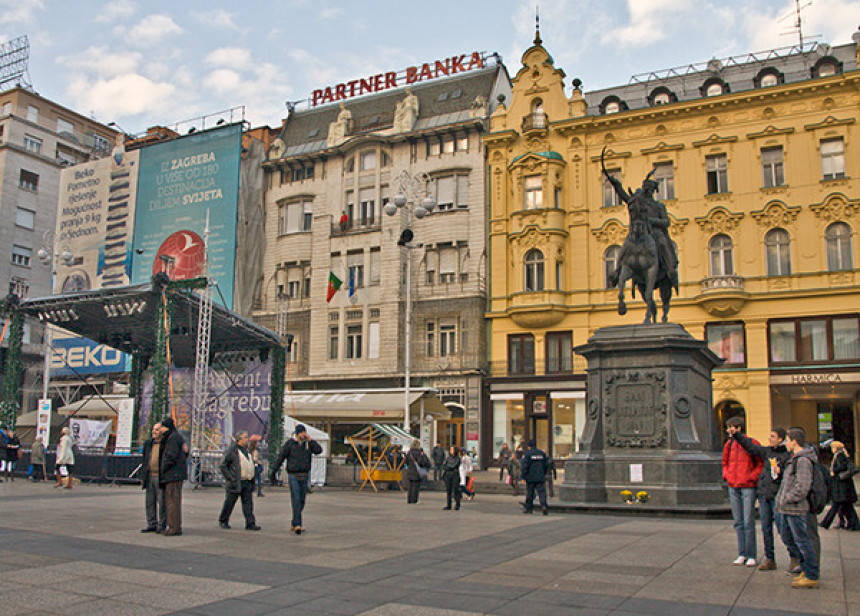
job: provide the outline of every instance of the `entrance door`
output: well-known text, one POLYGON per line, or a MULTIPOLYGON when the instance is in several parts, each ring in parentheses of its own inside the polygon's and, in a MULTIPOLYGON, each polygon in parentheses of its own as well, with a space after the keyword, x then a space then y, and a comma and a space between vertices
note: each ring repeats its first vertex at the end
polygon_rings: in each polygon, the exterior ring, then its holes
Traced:
POLYGON ((535 439, 537 447, 550 455, 549 428, 549 417, 532 417, 531 430, 531 436, 535 439))
POLYGON ((440 420, 438 423, 438 437, 446 451, 452 446, 460 448, 464 446, 464 418, 453 418, 450 420, 440 420))

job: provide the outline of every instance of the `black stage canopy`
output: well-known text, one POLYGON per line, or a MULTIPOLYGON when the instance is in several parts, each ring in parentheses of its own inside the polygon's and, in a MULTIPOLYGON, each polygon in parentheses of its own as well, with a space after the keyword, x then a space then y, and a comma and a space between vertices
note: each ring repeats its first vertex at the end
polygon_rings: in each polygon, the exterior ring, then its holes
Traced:
MULTIPOLYGON (((158 303, 163 301, 162 291, 166 291, 170 311, 170 347, 171 363, 177 367, 192 367, 195 363, 200 296, 189 288, 191 281, 179 281, 160 284, 158 280, 143 284, 78 292, 39 298, 21 300, 19 309, 25 313, 74 333, 127 353, 136 352, 147 358, 155 352, 158 303)), ((284 347, 281 337, 274 332, 258 325, 213 301, 210 347, 210 358, 220 354, 267 353, 270 348, 284 347)))

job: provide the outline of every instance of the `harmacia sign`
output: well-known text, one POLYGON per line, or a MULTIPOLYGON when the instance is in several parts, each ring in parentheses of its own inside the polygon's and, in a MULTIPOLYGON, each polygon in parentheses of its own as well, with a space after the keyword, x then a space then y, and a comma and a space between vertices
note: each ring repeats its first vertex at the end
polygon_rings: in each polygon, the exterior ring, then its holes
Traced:
POLYGON ((453 75, 475 69, 484 67, 484 59, 478 51, 470 54, 463 54, 430 63, 424 63, 420 66, 411 66, 398 73, 392 71, 319 89, 313 91, 310 103, 312 107, 325 104, 408 85, 445 76, 453 75))

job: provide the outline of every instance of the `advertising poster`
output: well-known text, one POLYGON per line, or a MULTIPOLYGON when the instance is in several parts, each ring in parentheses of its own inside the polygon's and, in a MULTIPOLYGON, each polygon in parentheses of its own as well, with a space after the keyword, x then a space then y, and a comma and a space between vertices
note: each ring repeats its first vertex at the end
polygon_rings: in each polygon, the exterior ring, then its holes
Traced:
POLYGON ((61 173, 55 249, 56 274, 54 292, 62 293, 126 285, 129 283, 139 151, 126 152, 120 142, 109 157, 65 168, 61 173), (68 253, 72 261, 61 259, 63 253, 68 253))
POLYGON ((219 287, 213 299, 232 309, 233 295, 240 160, 241 156, 241 125, 237 124, 193 134, 142 149, 140 155, 138 192, 135 218, 134 257, 132 265, 132 284, 148 282, 155 273, 164 272, 173 280, 194 278, 204 274, 205 260, 204 233, 208 214, 209 224, 209 273, 219 287))
POLYGON ((50 368, 51 377, 56 377, 101 374, 124 372, 130 370, 130 356, 104 344, 100 344, 92 340, 72 334, 55 326, 51 343, 50 368))
POLYGON ((81 448, 97 448, 104 449, 107 445, 111 430, 112 421, 103 421, 73 418, 69 420, 71 435, 76 445, 81 448))
POLYGON ((52 399, 39 399, 38 406, 36 432, 35 437, 42 437, 42 443, 47 447, 50 442, 50 432, 52 413, 52 399))
POLYGON ((115 449, 115 453, 120 454, 130 454, 133 432, 134 398, 127 398, 119 401, 118 407, 117 427, 115 449))

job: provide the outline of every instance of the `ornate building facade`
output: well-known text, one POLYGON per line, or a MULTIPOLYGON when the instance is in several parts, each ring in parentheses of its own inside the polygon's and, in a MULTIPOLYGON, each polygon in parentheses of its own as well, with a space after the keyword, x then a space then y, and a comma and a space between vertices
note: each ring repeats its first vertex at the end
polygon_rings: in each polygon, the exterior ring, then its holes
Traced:
POLYGON ((532 437, 559 459, 575 451, 585 418, 585 362, 571 351, 598 328, 643 320, 644 304, 627 296, 629 313, 617 315, 618 290, 608 285, 629 225, 626 209, 600 171, 603 151, 607 171, 635 189, 652 170, 671 220, 670 233, 680 257, 680 294, 672 300, 670 320, 681 324, 726 361, 714 374, 714 419, 721 427, 728 415, 745 415, 750 433, 763 441, 772 426, 803 426, 815 439, 837 438, 858 451, 860 392, 860 278, 857 234, 860 229, 860 163, 858 41, 835 47, 820 45, 772 51, 636 76, 625 86, 584 93, 577 78, 566 92, 563 73, 537 36, 514 79, 512 97, 494 112, 484 142, 488 156, 489 276, 488 328, 490 375, 482 413, 484 459, 495 454, 502 443, 532 437))

